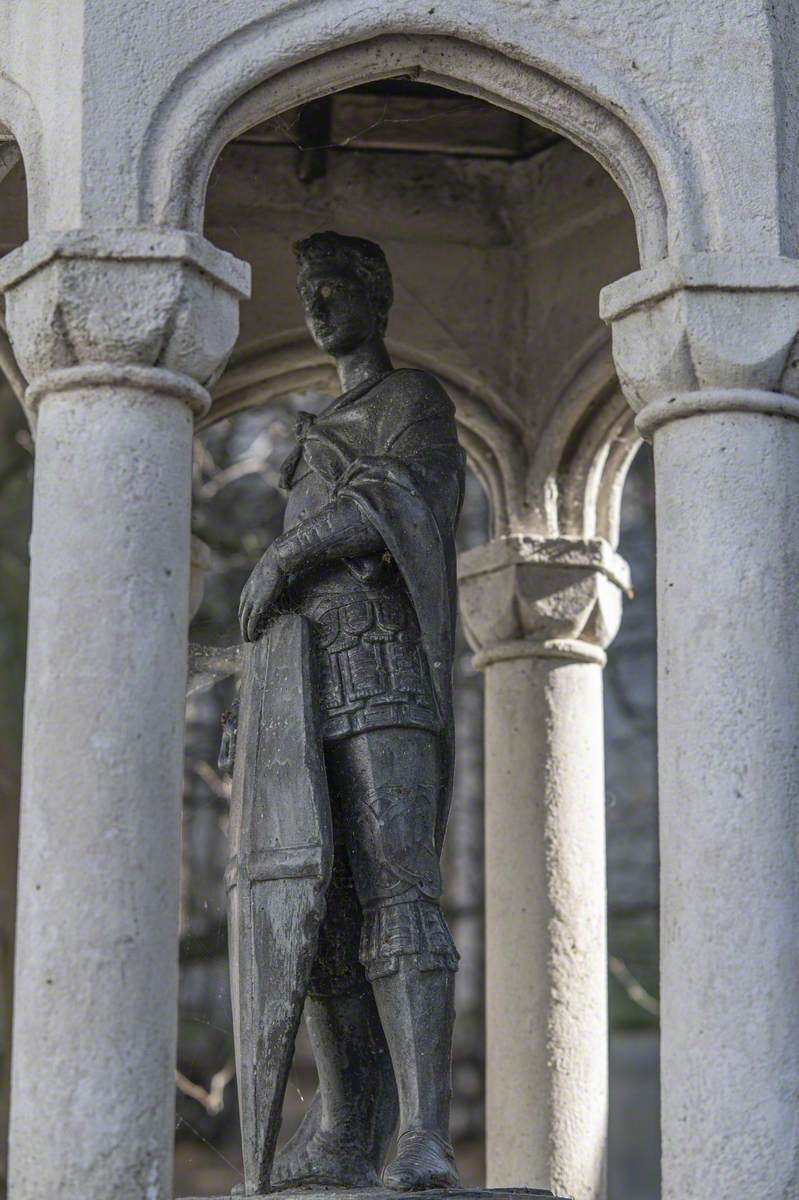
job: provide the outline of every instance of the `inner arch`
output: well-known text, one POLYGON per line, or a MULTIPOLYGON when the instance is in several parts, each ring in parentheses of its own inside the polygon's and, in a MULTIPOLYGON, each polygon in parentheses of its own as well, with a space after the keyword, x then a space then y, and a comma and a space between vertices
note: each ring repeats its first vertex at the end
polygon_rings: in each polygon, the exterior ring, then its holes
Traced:
MULTIPOLYGON (((179 82, 159 108, 149 130, 142 158, 142 221, 196 229, 201 226, 207 184, 214 163, 223 146, 250 127, 300 103, 359 84, 395 76, 406 76, 481 98, 556 130, 598 159, 625 194, 635 217, 642 265, 666 256, 668 239, 666 203, 655 163, 639 134, 613 110, 560 78, 498 50, 456 37, 386 34, 303 58, 285 67, 286 54, 260 65, 252 86, 235 88, 229 78, 238 53, 217 47, 205 77, 201 63, 195 64, 184 88, 179 82), (202 95, 216 89, 217 96, 202 95)), ((666 154, 669 138, 653 134, 650 141, 666 154)))

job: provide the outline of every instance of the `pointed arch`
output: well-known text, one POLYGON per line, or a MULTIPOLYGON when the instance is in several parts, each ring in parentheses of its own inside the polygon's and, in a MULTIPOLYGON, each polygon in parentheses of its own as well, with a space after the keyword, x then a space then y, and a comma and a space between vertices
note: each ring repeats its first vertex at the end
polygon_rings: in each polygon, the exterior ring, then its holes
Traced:
POLYGON ((641 441, 634 423, 634 416, 621 391, 613 361, 609 334, 601 329, 572 361, 559 388, 527 471, 526 490, 528 504, 542 533, 586 538, 602 536, 614 547, 618 544, 621 497, 627 472, 641 441))
POLYGON ((560 132, 601 162, 622 189, 635 216, 642 264, 665 257, 668 247, 667 211, 676 213, 683 232, 703 219, 701 207, 690 204, 691 175, 667 129, 660 127, 641 96, 634 93, 627 74, 606 69, 599 54, 583 42, 565 41, 562 27, 547 29, 547 22, 485 0, 470 6, 468 22, 457 14, 458 4, 442 3, 435 9, 387 16, 381 9, 360 9, 344 16, 333 0, 291 5, 268 18, 256 20, 208 50, 183 71, 157 109, 148 128, 140 162, 140 221, 196 229, 201 225, 207 181, 220 150, 236 135, 287 108, 353 85, 391 76, 410 76, 488 100, 560 132))
POLYGON ((40 213, 44 210, 46 198, 45 191, 47 184, 42 155, 42 134, 40 118, 28 93, 8 75, 0 72, 0 134, 6 133, 10 139, 0 145, 0 179, 16 164, 17 156, 21 156, 26 173, 30 231, 34 232, 40 223, 40 213))
MULTIPOLYGON (((524 475, 519 439, 492 414, 498 403, 484 385, 467 374, 389 337, 386 345, 397 366, 428 370, 439 378, 455 403, 459 437, 471 465, 484 487, 489 499, 494 527, 498 535, 507 532, 521 502, 521 486, 524 475)), ((317 349, 302 331, 294 331, 271 339, 233 358, 228 368, 214 390, 212 407, 197 427, 202 428, 242 410, 274 403, 290 394, 316 388, 337 390, 337 379, 330 359, 317 349)))

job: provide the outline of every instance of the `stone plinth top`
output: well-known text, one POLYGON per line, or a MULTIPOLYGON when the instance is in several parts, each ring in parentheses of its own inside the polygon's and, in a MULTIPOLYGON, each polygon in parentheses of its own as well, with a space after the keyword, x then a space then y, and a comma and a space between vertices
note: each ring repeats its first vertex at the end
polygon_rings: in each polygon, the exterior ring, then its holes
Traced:
MULTIPOLYGON (((246 1200, 274 1200, 278 1197, 282 1200, 397 1200, 401 1197, 411 1197, 415 1200, 522 1200, 539 1197, 549 1200, 570 1200, 570 1198, 556 1196, 551 1190, 528 1188, 499 1188, 489 1189, 467 1188, 439 1189, 411 1192, 400 1192, 383 1188, 340 1189, 331 1187, 314 1189, 298 1189, 273 1192, 246 1198, 246 1200)), ((229 1196, 215 1198, 217 1200, 230 1200, 229 1196)))
POLYGON ((799 268, 795 259, 782 256, 761 256, 711 252, 672 256, 606 285, 600 292, 600 314, 603 320, 611 322, 642 306, 654 303, 681 290, 760 291, 799 291, 799 268))
POLYGON ((513 534, 497 538, 458 554, 458 577, 460 581, 514 566, 534 565, 556 568, 572 568, 582 571, 599 571, 631 597, 632 589, 629 566, 611 547, 603 537, 581 539, 563 536, 546 537, 520 534, 513 534))
POLYGON ((38 235, 3 257, 0 267, 0 291, 5 291, 20 283, 30 275, 56 261, 76 260, 130 262, 176 262, 192 267, 240 299, 249 299, 251 274, 249 265, 215 246, 201 235, 182 230, 137 228, 104 229, 91 231, 73 230, 38 235))

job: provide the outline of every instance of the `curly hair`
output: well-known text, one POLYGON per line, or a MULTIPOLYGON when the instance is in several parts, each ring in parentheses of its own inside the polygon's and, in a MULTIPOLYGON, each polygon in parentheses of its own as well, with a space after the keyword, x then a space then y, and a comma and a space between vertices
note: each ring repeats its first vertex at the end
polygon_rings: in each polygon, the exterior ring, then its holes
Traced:
POLYGON ((297 286, 301 293, 305 279, 322 269, 349 274, 362 284, 376 313, 378 327, 381 334, 385 333, 389 310, 393 301, 393 286, 391 273, 384 253, 379 245, 366 239, 338 234, 333 230, 313 234, 295 243, 293 249, 298 265, 297 286))

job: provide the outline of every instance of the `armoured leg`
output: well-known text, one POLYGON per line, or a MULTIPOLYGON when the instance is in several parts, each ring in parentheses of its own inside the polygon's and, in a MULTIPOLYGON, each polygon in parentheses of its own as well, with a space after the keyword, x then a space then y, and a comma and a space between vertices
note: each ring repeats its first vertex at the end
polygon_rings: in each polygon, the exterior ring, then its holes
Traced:
POLYGON ((397 1101, 392 1066, 371 989, 367 988, 357 994, 307 998, 305 1015, 319 1075, 319 1088, 296 1134, 276 1157, 271 1180, 274 1187, 328 1186, 349 1187, 376 1186, 386 1151, 397 1122, 397 1101))
POLYGON ((451 1045, 454 1016, 454 972, 446 970, 422 970, 413 956, 403 959, 396 973, 375 980, 373 985, 378 1008, 387 1036, 396 1074, 400 1099, 400 1132, 396 1157, 383 1173, 383 1182, 390 1188, 407 1191, 458 1185, 458 1177, 449 1136, 451 1089, 451 1045))
POLYGON ((434 836, 439 790, 438 740, 426 731, 393 728, 373 731, 341 741, 329 756, 332 777, 345 801, 345 834, 350 865, 363 910, 360 957, 372 986, 394 1066, 400 1100, 400 1137, 397 1156, 384 1173, 383 1180, 389 1187, 408 1190, 453 1186, 458 1182, 449 1136, 454 975, 458 957, 439 907, 441 885, 434 836))
POLYGON ((273 1187, 328 1186, 350 1187, 375 1186, 397 1121, 397 1092, 388 1049, 372 991, 357 957, 362 916, 344 851, 336 795, 331 796, 336 834, 333 876, 327 899, 327 912, 321 928, 318 952, 305 1005, 305 1016, 319 1076, 319 1088, 297 1132, 275 1158, 271 1180, 273 1187))

